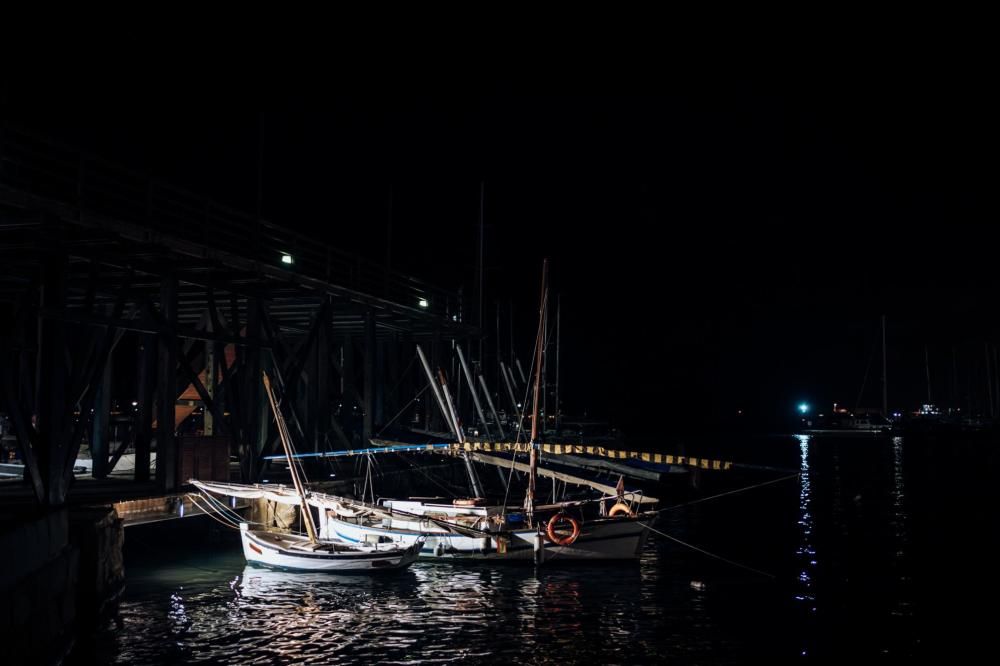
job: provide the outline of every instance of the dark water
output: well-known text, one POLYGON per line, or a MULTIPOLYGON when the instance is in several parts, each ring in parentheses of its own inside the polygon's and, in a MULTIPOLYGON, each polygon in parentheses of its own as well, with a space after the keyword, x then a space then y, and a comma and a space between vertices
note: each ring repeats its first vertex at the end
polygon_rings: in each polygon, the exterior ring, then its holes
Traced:
MULTIPOLYGON (((639 563, 546 568, 418 563, 405 572, 383 577, 344 577, 274 572, 245 566, 236 537, 188 521, 171 536, 130 527, 127 538, 128 588, 118 627, 110 626, 78 658, 109 663, 488 663, 742 663, 762 659, 804 662, 860 657, 903 662, 921 655, 968 655, 992 639, 996 492, 992 477, 997 463, 993 445, 891 440, 816 440, 775 438, 746 444, 801 467, 801 479, 665 513, 657 527, 675 537, 769 574, 774 578, 721 562, 662 538, 652 539, 639 563)), ((749 484, 775 477, 764 473, 732 479, 749 484)))

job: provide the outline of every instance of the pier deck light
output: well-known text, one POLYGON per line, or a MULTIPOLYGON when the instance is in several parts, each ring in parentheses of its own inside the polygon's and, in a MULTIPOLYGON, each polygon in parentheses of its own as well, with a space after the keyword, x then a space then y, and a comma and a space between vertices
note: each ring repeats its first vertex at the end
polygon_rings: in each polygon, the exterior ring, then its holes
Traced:
POLYGON ((798 405, 798 409, 800 413, 805 414, 809 411, 809 406, 807 403, 803 402, 798 405))
POLYGON ((418 302, 418 304, 421 308, 425 308, 429 307, 429 303, 427 299, 425 298, 420 298, 418 302))
POLYGON ((286 253, 282 253, 281 257, 281 261, 283 264, 290 265, 294 263, 294 259, 290 254, 286 253))

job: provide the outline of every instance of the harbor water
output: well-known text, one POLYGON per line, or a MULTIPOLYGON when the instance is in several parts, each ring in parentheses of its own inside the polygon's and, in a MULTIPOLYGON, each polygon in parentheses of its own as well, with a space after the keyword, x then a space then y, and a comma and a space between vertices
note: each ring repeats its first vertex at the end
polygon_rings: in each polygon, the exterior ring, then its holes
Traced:
MULTIPOLYGON (((748 459, 757 451, 801 470, 799 478, 663 512, 656 529, 701 551, 653 534, 639 562, 556 566, 417 563, 406 571, 371 577, 282 572, 246 566, 237 536, 203 517, 180 521, 166 530, 138 527, 126 530, 127 589, 117 619, 79 645, 73 661, 124 664, 209 663, 743 663, 764 659, 807 663, 854 657, 903 662, 921 655, 963 655, 990 643, 994 589, 996 456, 992 444, 892 439, 820 439, 778 437, 744 441, 748 459)), ((739 478, 749 486, 781 475, 763 472, 739 478)))

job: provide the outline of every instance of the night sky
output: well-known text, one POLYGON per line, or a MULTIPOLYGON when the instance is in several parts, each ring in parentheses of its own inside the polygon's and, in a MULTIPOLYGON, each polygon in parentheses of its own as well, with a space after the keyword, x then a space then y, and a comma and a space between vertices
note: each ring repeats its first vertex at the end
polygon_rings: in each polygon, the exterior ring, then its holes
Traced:
POLYGON ((913 409, 927 396, 923 348, 929 351, 934 401, 966 407, 983 401, 985 345, 1000 343, 995 297, 998 280, 991 229, 995 222, 996 113, 981 60, 898 55, 887 59, 780 68, 623 72, 555 71, 527 79, 509 76, 331 80, 324 90, 243 103, 218 90, 173 88, 171 95, 133 94, 115 84, 88 79, 63 86, 37 82, 4 82, 0 108, 8 122, 44 132, 251 212, 256 208, 258 153, 263 154, 263 216, 372 258, 431 281, 473 292, 481 180, 485 182, 487 349, 494 344, 496 302, 502 304, 504 347, 513 303, 517 352, 527 362, 534 334, 541 257, 550 257, 553 289, 562 299, 564 391, 567 411, 610 417, 628 433, 654 432, 667 420, 680 427, 706 430, 731 421, 738 409, 763 425, 776 423, 799 402, 880 405, 879 316, 888 315, 890 408, 913 409), (389 190, 392 194, 392 246, 387 244, 389 190))

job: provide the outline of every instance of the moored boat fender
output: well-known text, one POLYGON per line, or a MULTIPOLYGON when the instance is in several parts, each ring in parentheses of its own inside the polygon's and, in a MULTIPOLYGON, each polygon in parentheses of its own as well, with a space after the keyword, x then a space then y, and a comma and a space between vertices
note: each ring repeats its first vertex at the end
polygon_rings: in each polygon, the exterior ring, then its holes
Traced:
POLYGON ((623 514, 627 516, 631 517, 635 515, 627 504, 623 502, 618 502, 609 510, 608 515, 609 517, 613 517, 617 515, 623 514))
POLYGON ((564 512, 560 512, 551 518, 548 522, 546 529, 546 534, 549 540, 554 543, 561 546, 567 546, 571 545, 576 541, 580 534, 580 526, 578 521, 564 512), (556 528, 559 524, 568 522, 572 528, 571 534, 561 536, 556 532, 556 528))

